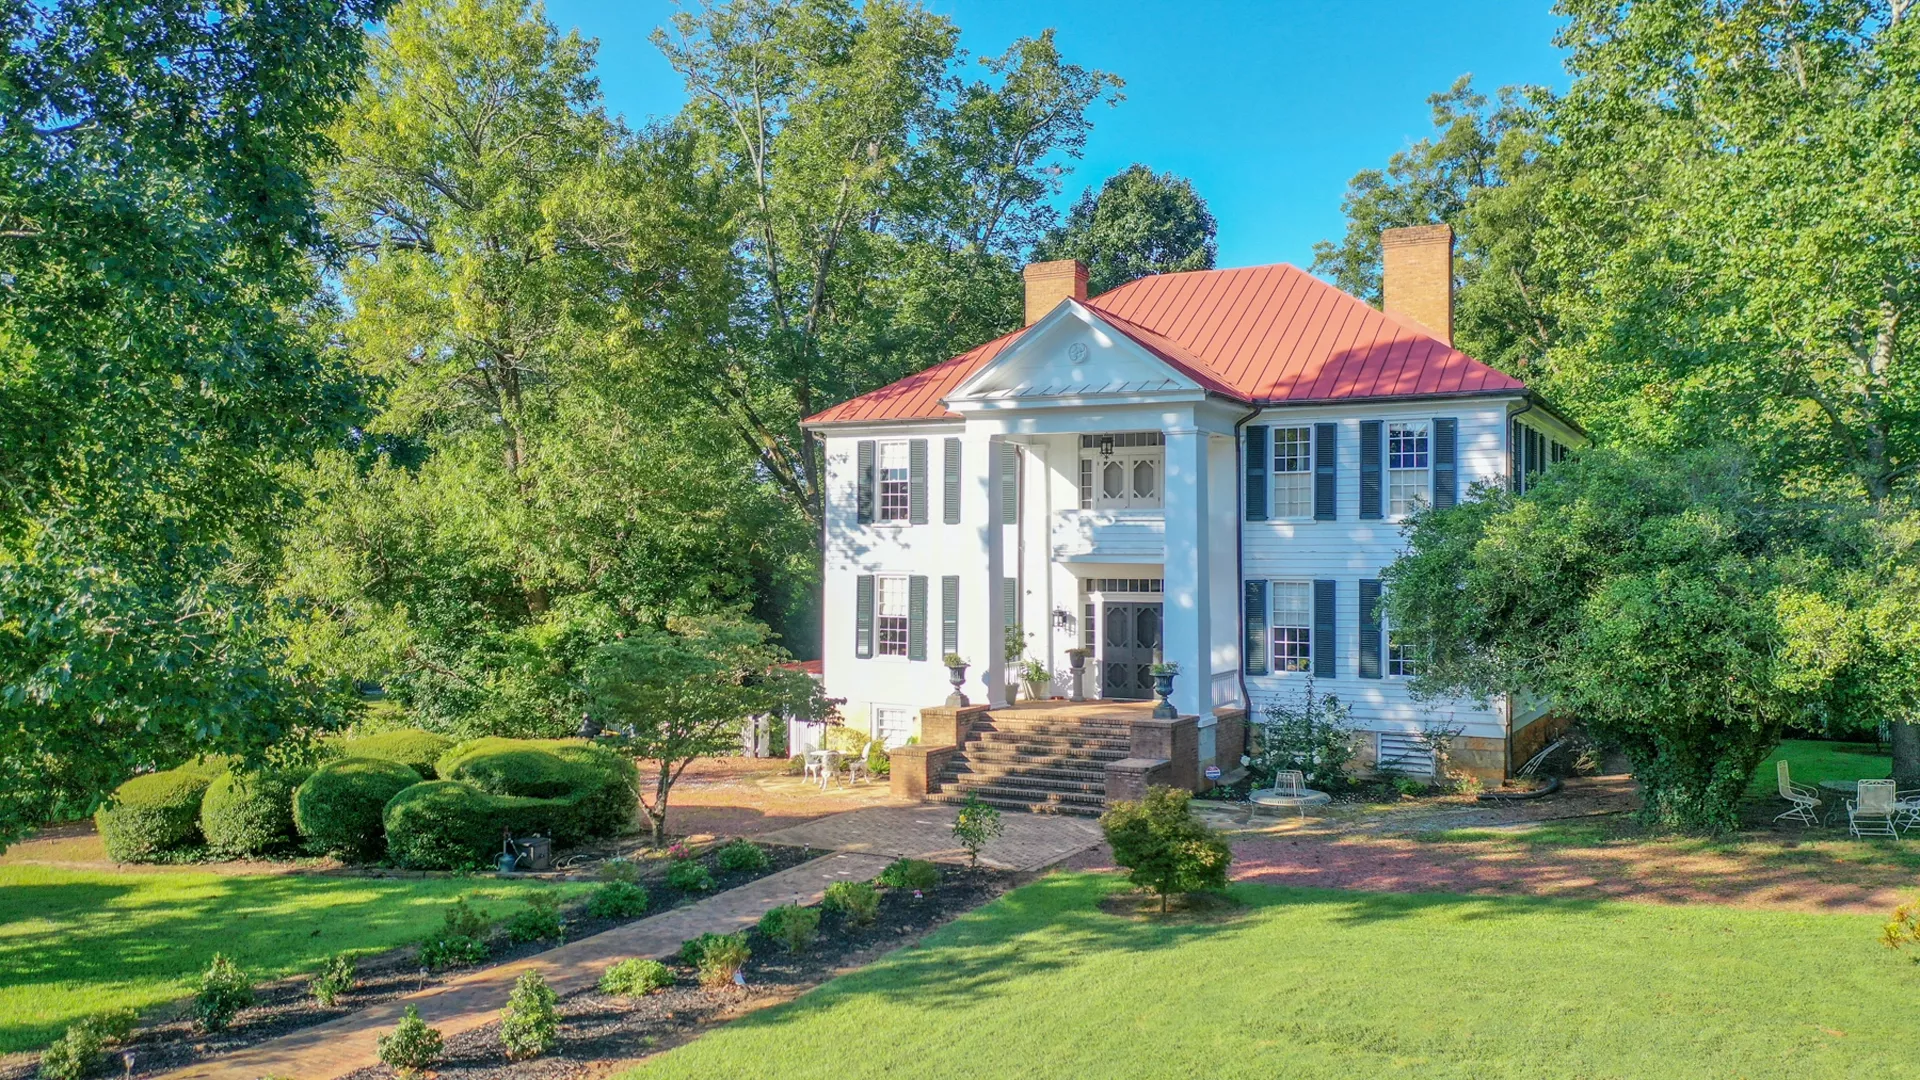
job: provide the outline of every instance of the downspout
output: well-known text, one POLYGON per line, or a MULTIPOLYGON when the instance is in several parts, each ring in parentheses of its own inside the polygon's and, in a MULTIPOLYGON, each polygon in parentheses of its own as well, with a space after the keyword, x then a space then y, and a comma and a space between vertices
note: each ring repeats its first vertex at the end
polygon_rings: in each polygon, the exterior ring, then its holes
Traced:
POLYGON ((1235 524, 1236 549, 1235 604, 1237 615, 1236 624, 1240 628, 1239 649, 1243 654, 1236 673, 1246 722, 1250 726, 1252 722, 1252 711, 1250 693, 1246 680, 1247 658, 1244 654, 1247 638, 1245 624, 1244 528, 1245 524, 1245 467, 1242 428, 1264 410, 1256 405, 1252 410, 1234 424, 1233 430, 1236 451, 1236 497, 1233 513, 1235 524))

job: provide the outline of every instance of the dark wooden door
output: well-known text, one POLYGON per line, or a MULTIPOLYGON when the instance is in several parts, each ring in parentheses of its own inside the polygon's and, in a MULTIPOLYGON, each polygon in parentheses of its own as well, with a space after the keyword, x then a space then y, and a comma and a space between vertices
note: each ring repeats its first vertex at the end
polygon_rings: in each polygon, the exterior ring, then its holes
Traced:
POLYGON ((1162 605, 1158 603, 1116 603, 1104 604, 1102 640, 1101 697, 1109 699, 1145 700, 1151 696, 1152 686, 1151 668, 1156 651, 1161 647, 1161 623, 1162 605))

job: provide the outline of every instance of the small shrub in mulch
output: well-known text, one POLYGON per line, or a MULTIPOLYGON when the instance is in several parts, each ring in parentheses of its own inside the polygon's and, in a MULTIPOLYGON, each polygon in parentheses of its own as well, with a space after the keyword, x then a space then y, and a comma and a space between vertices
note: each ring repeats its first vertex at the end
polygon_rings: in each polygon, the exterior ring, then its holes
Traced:
POLYGON ((501 1039, 508 1057, 513 1060, 523 1060, 540 1056, 552 1050, 558 1040, 558 1019, 555 1008, 556 995, 538 971, 527 971, 520 976, 501 1015, 500 1028, 501 1039))
POLYGON ((865 925, 873 922, 880 900, 879 892, 869 882, 836 881, 830 884, 825 891, 822 904, 826 910, 843 914, 853 925, 865 925))
POLYGON ((934 863, 924 860, 901 858, 888 865, 876 879, 877 884, 887 888, 931 891, 940 881, 940 871, 934 863))
POLYGON ((715 864, 721 871, 756 871, 766 869, 770 864, 770 858, 763 848, 745 839, 736 839, 720 847, 714 857, 715 864))
POLYGON ((683 946, 682 957, 686 958, 691 948, 694 958, 693 963, 702 986, 713 990, 733 983, 736 976, 752 955, 745 934, 718 935, 707 932, 683 946))
POLYGON ((420 1017, 416 1006, 407 1005, 405 1014, 394 1031, 378 1038, 377 1044, 380 1060, 404 1080, 411 1080, 430 1068, 439 1061, 444 1049, 444 1039, 439 1031, 426 1025, 420 1017))
POLYGON ((608 968, 603 974, 599 984, 600 993, 625 997, 642 996, 672 986, 675 980, 671 970, 664 964, 654 960, 637 958, 620 961, 608 968))
POLYGON ((564 924, 559 911, 559 897, 551 893, 539 893, 528 898, 527 906, 509 918, 504 929, 509 940, 516 943, 561 940, 564 936, 564 924))
POLYGON ((341 996, 353 989, 357 978, 357 965, 351 956, 343 953, 334 956, 309 984, 310 992, 316 1002, 325 1007, 332 1007, 341 996))
POLYGON ((690 892, 703 892, 712 890, 715 885, 713 875, 705 864, 695 859, 674 859, 671 864, 666 875, 666 884, 673 888, 690 892))
POLYGON ((225 954, 215 953, 207 971, 200 976, 192 1007, 196 1025, 204 1032, 216 1032, 224 1029, 238 1012, 254 1002, 252 981, 225 954))
POLYGON ((96 1073, 102 1064, 106 1045, 124 1038, 134 1024, 135 1014, 131 1009, 121 1009, 88 1018, 69 1026, 63 1037, 52 1044, 43 1052, 38 1068, 39 1080, 81 1080, 96 1073))
POLYGON ((586 906, 587 913, 594 918, 615 919, 625 919, 634 918, 644 914, 651 900, 645 887, 628 880, 611 880, 597 888, 591 895, 586 906))
POLYGON ((801 953, 817 939, 821 913, 818 909, 793 905, 785 905, 770 909, 762 916, 757 928, 761 935, 784 946, 789 953, 801 953))

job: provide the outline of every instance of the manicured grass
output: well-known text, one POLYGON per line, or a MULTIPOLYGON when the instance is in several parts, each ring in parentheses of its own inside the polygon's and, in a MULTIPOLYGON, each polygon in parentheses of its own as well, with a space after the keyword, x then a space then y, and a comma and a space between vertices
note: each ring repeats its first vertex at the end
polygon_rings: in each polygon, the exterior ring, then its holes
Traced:
POLYGON ((1920 992, 1920 965, 1879 945, 1875 917, 1440 895, 1391 895, 1241 886, 1234 893, 1252 906, 1238 919, 1205 924, 1144 924, 1102 914, 1095 901, 1122 882, 1103 875, 1056 874, 1014 892, 907 949, 790 1003, 737 1020, 624 1075, 631 1080, 733 1076, 851 1080, 869 1077, 1384 1077, 1745 1077, 1749 1080, 1903 1074, 1920 1056, 1920 1033, 1910 1009, 1920 992))
POLYGON ((1810 786, 1827 779, 1850 780, 1889 777, 1892 771, 1890 754, 1879 749, 1872 743, 1861 743, 1790 739, 1785 741, 1757 768, 1750 793, 1767 797, 1777 793, 1777 761, 1788 760, 1793 782, 1810 786))
POLYGON ((31 866, 0 867, 0 1053, 36 1048, 59 1036, 71 1021, 114 1007, 145 1008, 191 993, 191 980, 205 969, 215 951, 225 952, 258 981, 309 971, 336 952, 375 952, 414 941, 441 922, 444 904, 460 894, 475 898, 497 918, 519 908, 518 898, 551 885, 478 879, 403 880, 296 876, 235 877, 199 872, 124 873, 78 872, 31 866))

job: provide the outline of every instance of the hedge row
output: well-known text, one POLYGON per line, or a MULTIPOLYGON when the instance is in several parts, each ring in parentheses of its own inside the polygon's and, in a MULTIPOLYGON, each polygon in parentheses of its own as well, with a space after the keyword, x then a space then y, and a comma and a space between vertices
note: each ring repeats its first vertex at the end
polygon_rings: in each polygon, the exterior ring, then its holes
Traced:
POLYGON ((542 834, 562 847, 617 833, 631 823, 639 777, 631 760, 604 748, 571 741, 483 738, 456 745, 443 736, 421 731, 398 731, 331 744, 342 755, 310 771, 232 771, 226 759, 208 759, 128 781, 95 817, 110 858, 135 862, 204 843, 218 854, 238 856, 269 854, 304 842, 308 849, 358 861, 378 860, 383 854, 408 868, 459 869, 485 864, 499 851, 503 829, 519 836, 542 834))

